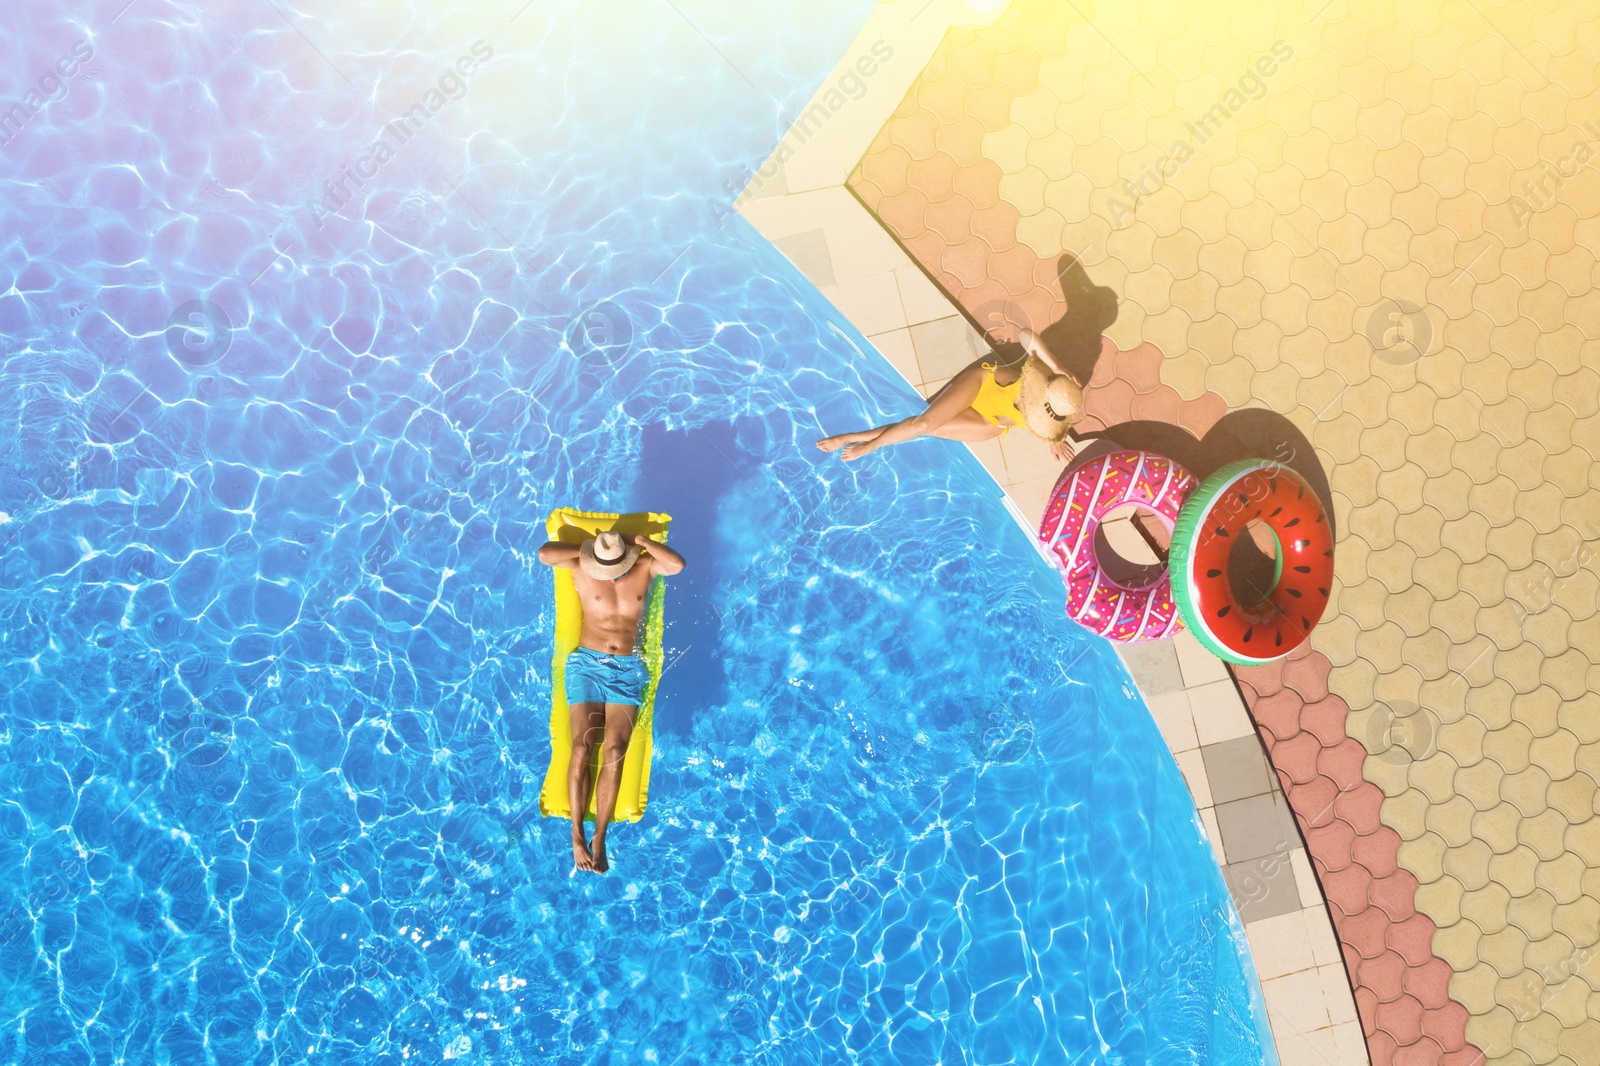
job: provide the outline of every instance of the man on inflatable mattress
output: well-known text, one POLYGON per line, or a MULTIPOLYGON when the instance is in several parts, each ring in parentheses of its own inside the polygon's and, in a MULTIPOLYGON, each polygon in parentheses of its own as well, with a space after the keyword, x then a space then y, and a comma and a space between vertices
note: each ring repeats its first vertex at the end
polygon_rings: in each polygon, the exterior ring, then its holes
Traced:
POLYGON ((654 578, 675 575, 685 567, 683 557, 665 545, 640 534, 606 530, 580 543, 552 541, 539 548, 538 559, 546 565, 571 571, 582 615, 578 646, 566 657, 565 692, 571 727, 571 752, 567 775, 574 861, 579 869, 599 873, 608 871, 604 837, 617 803, 624 761, 650 673, 639 652, 642 623, 654 578), (596 743, 602 747, 594 807, 596 823, 592 843, 585 840, 584 815, 590 808, 590 765, 596 743))

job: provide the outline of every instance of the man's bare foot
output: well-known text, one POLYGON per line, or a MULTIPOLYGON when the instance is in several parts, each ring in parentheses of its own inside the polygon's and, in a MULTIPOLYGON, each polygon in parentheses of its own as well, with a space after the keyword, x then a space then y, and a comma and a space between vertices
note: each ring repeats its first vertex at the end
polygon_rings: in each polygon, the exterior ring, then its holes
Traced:
POLYGON ((592 872, 595 868, 595 861, 588 846, 579 834, 574 834, 573 841, 574 862, 577 869, 592 872))
POLYGON ((606 856, 605 841, 603 836, 597 836, 593 842, 593 860, 590 868, 592 872, 601 873, 608 872, 608 862, 606 856))
POLYGON ((840 434, 824 438, 817 441, 817 447, 824 452, 833 452, 847 445, 870 439, 876 435, 876 431, 859 431, 855 432, 840 434))

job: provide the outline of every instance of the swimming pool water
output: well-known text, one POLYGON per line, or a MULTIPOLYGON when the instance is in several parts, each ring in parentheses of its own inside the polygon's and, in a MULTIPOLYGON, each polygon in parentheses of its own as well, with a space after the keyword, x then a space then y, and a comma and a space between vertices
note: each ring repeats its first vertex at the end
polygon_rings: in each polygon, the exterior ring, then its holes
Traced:
POLYGON ((0 387, 0 1061, 23 1063, 551 1062, 1240 1063, 1273 1060, 1242 936, 1179 774, 1114 654, 1061 617, 1059 585, 964 449, 920 441, 848 466, 813 449, 815 437, 910 409, 917 397, 805 280, 724 206, 853 38, 869 5, 588 4, 189 6, 120 1, 14 13, 0 100, 18 100, 82 40, 93 54, 1 148, 0 387), (573 876, 565 823, 537 817, 547 746, 552 579, 533 559, 550 508, 667 510, 690 569, 668 584, 668 663, 657 708, 649 815, 612 833, 610 876, 573 876), (381 163, 362 149, 434 87, 440 105, 381 163), (338 212, 309 207, 349 166, 368 176, 338 212), (198 328, 220 312, 232 331, 198 328))

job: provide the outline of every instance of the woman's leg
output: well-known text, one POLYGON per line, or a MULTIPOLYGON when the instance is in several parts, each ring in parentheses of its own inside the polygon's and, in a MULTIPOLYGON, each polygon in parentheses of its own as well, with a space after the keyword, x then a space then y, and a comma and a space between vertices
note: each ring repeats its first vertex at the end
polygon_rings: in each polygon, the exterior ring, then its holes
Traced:
POLYGON ((819 449, 825 452, 833 452, 846 445, 872 439, 888 428, 888 426, 880 426, 871 429, 835 435, 818 440, 817 445, 819 449))
POLYGON ((934 435, 938 429, 969 409, 977 397, 986 372, 978 362, 974 362, 952 378, 930 399, 925 410, 907 419, 866 430, 832 436, 820 440, 816 443, 822 451, 829 452, 843 448, 842 457, 847 460, 857 458, 877 448, 926 435, 934 435))
POLYGON ((991 423, 977 412, 969 407, 935 430, 930 435, 949 440, 968 442, 976 442, 994 439, 1001 435, 1002 428, 991 423))
POLYGON ((846 444, 839 453, 845 461, 857 459, 881 447, 902 442, 926 435, 934 435, 951 421, 968 413, 981 418, 971 411, 971 405, 976 399, 986 372, 975 362, 957 375, 929 401, 927 408, 915 416, 861 434, 859 439, 846 444))

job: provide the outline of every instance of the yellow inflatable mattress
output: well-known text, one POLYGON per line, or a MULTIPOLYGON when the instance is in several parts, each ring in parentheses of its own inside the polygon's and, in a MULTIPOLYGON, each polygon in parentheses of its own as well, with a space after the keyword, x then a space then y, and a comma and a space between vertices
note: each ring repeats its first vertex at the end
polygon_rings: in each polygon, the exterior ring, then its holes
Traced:
MULTIPOLYGON (((567 782, 571 748, 571 730, 564 680, 566 658, 579 644, 583 613, 571 570, 554 567, 556 623, 552 674, 551 759, 540 797, 540 810, 544 816, 571 818, 567 782)), ((652 743, 653 704, 662 668, 663 608, 664 582, 658 577, 648 598, 641 655, 649 674, 625 759, 613 819, 637 822, 643 815, 647 802, 652 743)), ((549 540, 578 544, 605 530, 640 534, 665 544, 671 516, 654 513, 610 514, 558 508, 546 520, 549 540)), ((602 757, 601 745, 595 744, 592 759, 588 819, 595 818, 596 789, 594 785, 602 757)))

